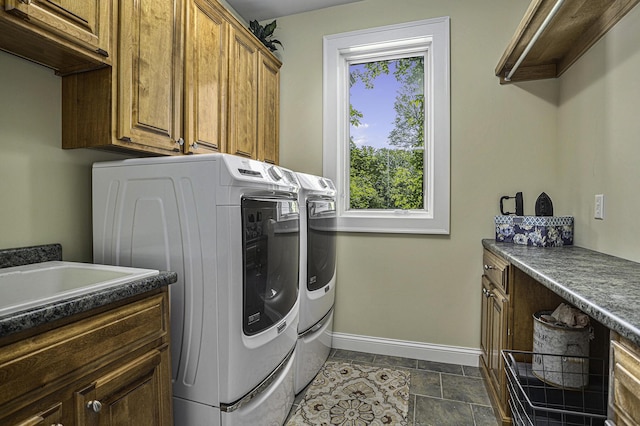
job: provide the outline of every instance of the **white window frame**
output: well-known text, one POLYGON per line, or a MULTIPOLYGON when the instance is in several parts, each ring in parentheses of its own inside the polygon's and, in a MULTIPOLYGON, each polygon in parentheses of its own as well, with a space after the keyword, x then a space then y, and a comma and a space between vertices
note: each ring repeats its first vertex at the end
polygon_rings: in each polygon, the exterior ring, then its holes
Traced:
POLYGON ((326 36, 323 39, 323 174, 334 181, 338 191, 338 231, 351 232, 403 233, 422 234, 449 234, 450 212, 450 54, 449 16, 326 36), (425 55, 425 167, 424 182, 425 208, 420 210, 393 210, 349 209, 349 138, 350 132, 349 109, 349 64, 388 59, 392 57, 404 57, 425 55))

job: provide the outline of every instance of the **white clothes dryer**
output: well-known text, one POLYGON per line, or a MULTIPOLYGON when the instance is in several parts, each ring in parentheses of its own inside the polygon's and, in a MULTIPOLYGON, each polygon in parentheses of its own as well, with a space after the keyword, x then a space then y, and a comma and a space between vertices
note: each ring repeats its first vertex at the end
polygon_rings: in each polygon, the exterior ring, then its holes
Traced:
POLYGON ((332 181, 326 178, 302 173, 296 173, 300 184, 299 198, 300 206, 300 317, 298 329, 298 342, 296 347, 295 388, 296 394, 302 391, 313 379, 328 357, 332 346, 333 314, 336 280, 336 241, 337 235, 336 190, 332 181))
POLYGON ((225 425, 282 424, 286 418, 294 400, 294 368, 299 312, 298 290, 299 268, 299 208, 297 200, 298 182, 294 173, 276 166, 225 154, 206 154, 202 155, 134 159, 93 164, 93 215, 94 261, 99 263, 177 271, 179 281, 170 287, 174 418, 177 425, 225 425))

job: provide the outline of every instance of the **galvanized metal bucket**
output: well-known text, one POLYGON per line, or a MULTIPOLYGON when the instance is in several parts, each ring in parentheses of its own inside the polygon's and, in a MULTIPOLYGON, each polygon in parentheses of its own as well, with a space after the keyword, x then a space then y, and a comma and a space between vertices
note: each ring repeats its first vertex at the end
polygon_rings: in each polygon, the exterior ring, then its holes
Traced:
POLYGON ((533 350, 532 371, 535 376, 546 383, 566 389, 580 389, 588 385, 589 379, 589 351, 590 331, 589 327, 581 328, 575 328, 547 322, 541 319, 541 315, 550 315, 552 311, 541 311, 534 314, 533 350))

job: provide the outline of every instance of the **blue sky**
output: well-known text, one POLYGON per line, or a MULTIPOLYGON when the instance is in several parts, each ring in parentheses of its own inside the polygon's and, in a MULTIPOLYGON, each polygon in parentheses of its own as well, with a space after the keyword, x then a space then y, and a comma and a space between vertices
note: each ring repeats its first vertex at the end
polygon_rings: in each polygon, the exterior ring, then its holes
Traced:
MULTIPOLYGON (((366 89, 363 83, 359 81, 350 88, 350 101, 353 107, 364 115, 360 127, 350 127, 351 134, 357 146, 367 145, 375 148, 388 147, 387 138, 394 125, 395 113, 393 106, 397 91, 400 85, 393 74, 395 61, 389 64, 390 73, 381 75, 375 79, 373 89, 366 89), (384 98, 387 102, 379 102, 384 98)), ((351 69, 358 68, 363 69, 365 64, 353 65, 351 69)))

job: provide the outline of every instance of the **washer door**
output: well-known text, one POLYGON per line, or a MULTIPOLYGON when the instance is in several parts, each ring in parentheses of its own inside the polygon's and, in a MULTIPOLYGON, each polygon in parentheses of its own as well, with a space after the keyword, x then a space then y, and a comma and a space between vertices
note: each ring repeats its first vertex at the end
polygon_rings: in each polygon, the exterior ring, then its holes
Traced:
POLYGON ((336 204, 334 199, 325 198, 307 199, 307 290, 314 291, 322 288, 329 283, 335 274, 336 262, 336 249, 337 223, 336 204))
POLYGON ((297 201, 292 199, 243 198, 241 203, 243 238, 243 332, 250 337, 274 325, 287 315, 296 303, 298 295, 299 251, 299 211, 297 201))

